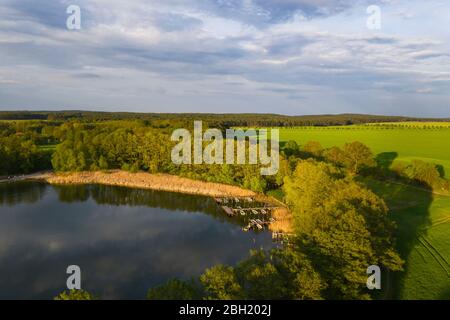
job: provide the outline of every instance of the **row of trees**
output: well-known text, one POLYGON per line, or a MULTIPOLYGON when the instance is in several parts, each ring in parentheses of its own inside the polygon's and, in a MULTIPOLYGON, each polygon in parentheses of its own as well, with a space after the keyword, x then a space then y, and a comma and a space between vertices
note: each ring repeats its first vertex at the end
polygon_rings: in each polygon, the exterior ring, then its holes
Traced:
POLYGON ((405 162, 397 162, 393 163, 397 154, 393 153, 394 158, 388 159, 388 163, 383 163, 383 159, 376 160, 371 150, 365 145, 359 142, 346 143, 342 148, 336 146, 325 149, 319 142, 313 141, 307 142, 301 149, 295 141, 290 141, 285 144, 283 151, 284 156, 292 161, 292 159, 301 158, 305 159, 312 158, 332 164, 339 168, 345 169, 349 174, 354 175, 362 173, 371 175, 380 178, 388 177, 409 184, 418 184, 430 189, 443 190, 450 190, 450 182, 444 178, 445 174, 443 168, 434 164, 418 160, 413 160, 409 163, 405 162))
POLYGON ((307 142, 301 149, 295 141, 288 141, 284 147, 283 151, 285 158, 297 158, 304 159, 313 158, 321 161, 325 161, 333 164, 338 167, 347 169, 351 174, 355 175, 359 173, 363 170, 376 167, 377 164, 374 158, 372 151, 365 145, 359 142, 346 143, 343 148, 335 147, 337 146, 325 150, 319 142, 313 141, 307 142))
POLYGON ((80 130, 75 129, 67 135, 66 139, 57 147, 52 159, 52 163, 55 170, 62 171, 103 170, 110 169, 121 169, 134 171, 143 170, 154 172, 168 171, 171 163, 170 158, 170 138, 154 130, 146 132, 141 131, 137 132, 127 129, 120 128, 118 129, 108 129, 80 130))
MULTIPOLYGON (((243 299, 256 300, 283 299, 287 300, 322 299, 322 291, 327 287, 326 283, 314 269, 310 260, 304 255, 293 249, 274 249, 269 253, 262 250, 252 251, 249 258, 239 263, 236 267, 221 265, 217 265, 208 269, 199 277, 188 281, 176 279, 171 279, 162 285, 148 290, 147 299, 152 300, 232 300, 243 299)), ((54 300, 93 300, 99 298, 83 290, 63 291, 54 300)))
POLYGON ((20 121, 0 122, 0 137, 2 141, 0 149, 1 164, 0 171, 2 175, 25 173, 41 170, 52 169, 59 171, 75 171, 120 169, 132 171, 163 172, 211 182, 218 182, 242 186, 255 191, 262 192, 278 187, 282 182, 283 174, 273 177, 262 177, 259 173, 260 167, 256 165, 210 165, 206 166, 192 165, 174 166, 170 158, 171 150, 175 143, 171 143, 170 136, 173 130, 180 127, 188 127, 192 125, 184 120, 175 120, 171 121, 159 120, 150 121, 144 120, 132 120, 88 122, 72 121, 39 121, 20 121), (54 150, 50 163, 49 159, 54 150))
POLYGON ((7 120, 38 120, 67 121, 72 120, 90 122, 116 120, 144 120, 152 122, 165 121, 172 123, 179 121, 187 121, 192 123, 195 120, 202 120, 216 127, 249 126, 255 127, 280 126, 292 127, 297 126, 326 126, 393 122, 416 121, 442 121, 446 119, 423 119, 407 117, 369 115, 357 114, 325 115, 315 115, 291 116, 272 114, 181 114, 147 113, 107 112, 71 111, 43 112, 15 111, 0 111, 0 119, 7 120))
POLYGON ((314 269, 310 260, 304 255, 297 251, 290 249, 275 249, 268 253, 261 250, 257 251, 252 251, 249 258, 241 262, 236 267, 220 265, 207 269, 199 278, 188 281, 183 281, 175 279, 169 280, 166 284, 149 290, 147 298, 151 300, 194 299, 219 300, 228 300, 245 299, 256 300, 283 299, 287 300, 302 299, 322 299, 321 292, 327 285, 314 269))
POLYGON ((171 159, 171 151, 175 143, 171 141, 169 134, 160 129, 137 125, 126 128, 122 127, 98 125, 93 127, 89 127, 82 125, 62 131, 64 136, 62 143, 58 145, 52 159, 53 168, 57 171, 78 171, 120 169, 131 171, 137 171, 141 170, 153 173, 168 173, 211 182, 217 182, 236 185, 262 193, 270 188, 275 188, 282 184, 284 166, 275 177, 264 177, 260 175, 260 165, 200 165, 192 164, 174 165, 171 159))

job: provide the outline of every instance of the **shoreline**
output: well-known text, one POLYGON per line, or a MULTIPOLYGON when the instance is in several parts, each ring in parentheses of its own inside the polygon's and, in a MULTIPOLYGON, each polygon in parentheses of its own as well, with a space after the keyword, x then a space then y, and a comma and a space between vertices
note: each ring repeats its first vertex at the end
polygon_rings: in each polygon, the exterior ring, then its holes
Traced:
POLYGON ((202 181, 166 174, 153 174, 142 172, 134 173, 118 170, 104 171, 65 173, 44 172, 18 176, 13 177, 9 179, 0 180, 0 183, 7 182, 30 181, 43 181, 53 185, 76 185, 97 184, 154 190, 215 197, 263 197, 253 191, 230 185, 202 181))
MULTIPOLYGON (((26 175, 14 176, 9 179, 0 180, 0 183, 16 182, 23 181, 42 181, 52 185, 84 185, 95 184, 161 191, 203 196, 214 197, 251 197, 267 203, 280 205, 281 203, 274 198, 264 195, 236 186, 218 183, 200 181, 168 174, 154 174, 143 172, 133 173, 117 170, 104 171, 64 173, 43 172, 26 175)), ((288 233, 292 230, 291 225, 291 215, 285 204, 283 208, 279 208, 274 214, 276 221, 272 223, 269 229, 274 232, 283 231, 288 233)))

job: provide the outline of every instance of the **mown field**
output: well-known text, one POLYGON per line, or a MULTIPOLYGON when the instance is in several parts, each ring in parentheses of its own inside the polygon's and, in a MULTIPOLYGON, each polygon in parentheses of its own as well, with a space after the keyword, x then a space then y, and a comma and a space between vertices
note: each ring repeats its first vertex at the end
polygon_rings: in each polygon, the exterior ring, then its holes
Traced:
POLYGON ((405 270, 404 274, 398 274, 391 286, 391 297, 401 299, 450 299, 450 197, 439 196, 416 188, 402 185, 371 180, 364 180, 367 186, 384 198, 390 208, 390 212, 398 227, 397 239, 399 252, 406 260, 405 270))
POLYGON ((295 140, 300 146, 311 140, 320 142, 325 147, 340 146, 347 142, 359 141, 369 146, 375 154, 386 152, 394 152, 399 153, 395 161, 409 161, 416 159, 437 164, 442 166, 445 172, 445 177, 450 178, 450 128, 443 126, 447 123, 442 123, 439 129, 435 123, 428 125, 433 128, 421 128, 426 125, 422 123, 421 126, 412 124, 410 128, 398 125, 396 126, 379 126, 373 125, 357 126, 335 127, 314 127, 280 128, 280 140, 283 141, 295 140))
MULTIPOLYGON (((450 299, 450 197, 434 195, 430 192, 408 186, 371 180, 364 180, 367 186, 384 198, 391 210, 391 214, 398 226, 397 238, 399 250, 406 261, 405 272, 397 275, 389 285, 390 297, 402 299, 450 299)), ((450 130, 446 128, 433 129, 396 127, 392 129, 373 126, 353 126, 351 127, 305 128, 280 129, 280 137, 281 141, 295 140, 301 145, 313 140, 321 143, 324 147, 339 146, 347 142, 360 141, 368 145, 377 154, 385 152, 398 152, 397 161, 408 161, 414 159, 420 159, 442 165, 445 170, 446 177, 450 177, 450 130)))

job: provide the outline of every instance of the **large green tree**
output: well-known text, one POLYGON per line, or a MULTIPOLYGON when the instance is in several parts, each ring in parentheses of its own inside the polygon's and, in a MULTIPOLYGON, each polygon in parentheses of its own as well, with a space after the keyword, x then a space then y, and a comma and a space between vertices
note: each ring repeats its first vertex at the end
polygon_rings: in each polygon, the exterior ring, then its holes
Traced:
POLYGON ((313 262, 315 267, 329 284, 326 294, 327 298, 359 299, 370 297, 365 289, 365 285, 367 277, 366 270, 370 265, 378 265, 393 271, 401 270, 402 262, 395 249, 393 236, 394 226, 388 216, 388 208, 382 199, 356 182, 350 177, 345 177, 333 166, 312 161, 302 161, 298 165, 292 176, 286 178, 284 188, 287 200, 292 209, 296 229, 298 233, 301 247, 313 262))
POLYGON ((376 167, 376 162, 374 156, 370 148, 358 141, 350 143, 346 143, 343 148, 344 158, 343 164, 349 169, 352 174, 358 174, 362 169, 367 168, 376 167))

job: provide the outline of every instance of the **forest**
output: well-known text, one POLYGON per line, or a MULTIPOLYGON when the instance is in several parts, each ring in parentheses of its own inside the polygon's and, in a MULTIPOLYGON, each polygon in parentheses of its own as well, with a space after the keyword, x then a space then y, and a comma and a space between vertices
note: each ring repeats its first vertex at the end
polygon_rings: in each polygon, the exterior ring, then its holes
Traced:
POLYGON ((326 126, 359 124, 413 121, 418 122, 443 122, 450 119, 415 118, 411 117, 356 114, 316 115, 311 115, 291 116, 275 114, 235 114, 177 113, 142 113, 120 112, 73 111, 0 111, 0 120, 44 120, 59 121, 76 120, 90 122, 113 120, 142 120, 163 126, 171 125, 176 122, 200 120, 207 122, 213 127, 218 128, 226 128, 237 126, 270 127, 317 126, 326 126))

